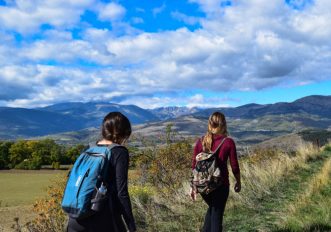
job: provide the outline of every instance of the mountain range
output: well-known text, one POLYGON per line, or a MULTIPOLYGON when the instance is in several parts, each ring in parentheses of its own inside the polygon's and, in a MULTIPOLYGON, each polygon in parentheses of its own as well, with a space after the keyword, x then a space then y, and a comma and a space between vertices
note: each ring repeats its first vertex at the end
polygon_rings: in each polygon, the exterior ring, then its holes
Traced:
POLYGON ((176 118, 181 116, 193 114, 198 112, 202 110, 201 108, 195 107, 190 108, 188 107, 182 107, 174 106, 172 107, 162 107, 149 110, 152 113, 156 116, 161 120, 166 120, 176 118))
POLYGON ((63 132, 75 131, 91 127, 99 127, 104 116, 111 111, 118 111, 128 116, 128 117, 133 124, 155 121, 159 120, 159 118, 149 111, 134 105, 121 105, 112 103, 100 102, 89 102, 85 103, 77 102, 71 102, 67 103, 62 103, 40 108, 28 109, 20 108, 0 107, 0 139, 8 139, 27 138, 33 136, 40 136, 63 132))
POLYGON ((262 141, 275 136, 282 135, 310 128, 325 129, 331 129, 331 96, 311 95, 292 102, 282 102, 271 104, 248 104, 237 107, 221 108, 210 108, 206 109, 198 108, 176 107, 165 107, 153 109, 143 109, 134 105, 122 105, 104 102, 89 102, 85 103, 77 102, 61 103, 45 107, 32 109, 0 107, 0 139, 6 139, 29 138, 38 136, 53 135, 60 140, 65 140, 77 142, 82 141, 87 141, 92 138, 95 138, 101 123, 102 118, 110 111, 119 111, 127 115, 130 120, 134 125, 134 134, 154 137, 162 132, 170 122, 174 129, 184 136, 199 136, 206 131, 207 124, 207 120, 210 114, 215 111, 221 111, 226 115, 229 129, 231 135, 239 140, 243 143, 254 143, 262 141))
POLYGON ((282 102, 271 104, 259 105, 261 104, 248 104, 237 107, 231 108, 212 108, 203 110, 194 114, 204 116, 209 115, 215 111, 220 111, 224 113, 227 117, 238 118, 252 119, 263 116, 268 115, 275 115, 297 113, 305 113, 315 115, 322 117, 331 117, 331 96, 312 95, 310 96, 304 97, 290 103, 286 102, 282 102))

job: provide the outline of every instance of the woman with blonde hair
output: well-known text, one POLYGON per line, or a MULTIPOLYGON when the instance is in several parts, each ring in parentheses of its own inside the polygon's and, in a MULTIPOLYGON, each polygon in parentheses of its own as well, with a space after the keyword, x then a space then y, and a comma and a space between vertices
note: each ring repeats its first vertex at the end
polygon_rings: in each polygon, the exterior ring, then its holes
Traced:
MULTIPOLYGON (((225 116, 220 112, 215 112, 209 117, 208 124, 208 129, 205 135, 200 139, 198 139, 195 145, 192 162, 192 169, 194 169, 196 165, 196 156, 201 152, 214 152, 218 149, 217 153, 215 155, 218 166, 220 169, 222 178, 221 185, 214 190, 207 194, 201 194, 202 197, 207 204, 208 208, 205 218, 203 229, 204 232, 217 232, 222 231, 223 216, 226 203, 229 193, 229 175, 227 166, 227 162, 229 158, 233 175, 235 176, 236 182, 234 188, 235 192, 240 192, 241 188, 240 173, 235 143, 232 138, 228 137, 227 126, 225 116)), ((191 190, 191 198, 195 201, 197 192, 193 187, 191 190)))

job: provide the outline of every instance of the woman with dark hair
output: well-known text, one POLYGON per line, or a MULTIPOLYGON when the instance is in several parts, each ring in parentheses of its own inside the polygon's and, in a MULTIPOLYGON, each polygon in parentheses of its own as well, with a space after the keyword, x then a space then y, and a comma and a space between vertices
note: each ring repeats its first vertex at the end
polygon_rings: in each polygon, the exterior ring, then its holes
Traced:
POLYGON ((122 145, 113 147, 111 151, 111 158, 109 164, 108 185, 111 186, 108 202, 107 201, 103 210, 89 217, 79 220, 69 218, 68 228, 68 232, 120 232, 129 231, 131 232, 136 231, 135 221, 132 213, 132 209, 128 189, 128 177, 129 155, 128 150, 123 146, 124 144, 131 134, 131 124, 127 117, 119 112, 111 112, 103 119, 101 131, 102 139, 97 142, 97 146, 108 146, 114 144, 122 145))
MULTIPOLYGON (((234 188, 235 192, 240 192, 241 189, 240 172, 237 156, 235 143, 228 135, 225 116, 219 112, 215 112, 209 117, 208 124, 208 129, 205 135, 200 139, 196 143, 194 150, 192 162, 192 169, 194 169, 196 165, 196 156, 201 152, 212 152, 216 150, 219 145, 223 142, 220 148, 216 154, 218 166, 221 170, 222 184, 214 190, 208 194, 200 194, 208 206, 203 227, 203 232, 217 232, 222 231, 223 216, 226 203, 229 193, 229 175, 227 165, 228 158, 230 161, 231 168, 236 180, 234 188)), ((194 201, 196 198, 196 191, 193 187, 191 190, 191 196, 194 201)))

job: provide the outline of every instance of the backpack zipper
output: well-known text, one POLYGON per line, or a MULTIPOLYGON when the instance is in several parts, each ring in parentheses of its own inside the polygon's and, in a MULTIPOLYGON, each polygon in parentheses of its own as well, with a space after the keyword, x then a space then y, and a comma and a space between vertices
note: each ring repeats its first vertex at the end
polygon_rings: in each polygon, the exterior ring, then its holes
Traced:
POLYGON ((78 189, 76 195, 77 203, 78 205, 78 198, 77 198, 79 193, 84 180, 85 180, 86 177, 88 177, 90 169, 88 169, 81 180, 80 181, 78 189))

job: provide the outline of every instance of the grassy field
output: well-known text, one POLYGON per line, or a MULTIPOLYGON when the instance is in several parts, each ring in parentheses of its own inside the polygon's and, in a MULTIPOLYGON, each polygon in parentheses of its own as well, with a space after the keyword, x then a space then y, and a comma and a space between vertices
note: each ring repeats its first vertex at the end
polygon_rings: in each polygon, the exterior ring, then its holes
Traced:
POLYGON ((50 183, 52 178, 56 177, 58 174, 62 174, 67 171, 40 170, 36 171, 18 170, 1 170, 0 175, 0 230, 9 231, 10 226, 14 223, 13 219, 18 216, 22 222, 24 222, 34 217, 34 215, 31 210, 33 204, 35 200, 45 195, 45 190, 50 183))
MULTIPOLYGON (((224 218, 224 231, 244 231, 278 232, 325 231, 331 231, 331 149, 330 145, 323 150, 319 151, 311 145, 304 145, 299 148, 297 155, 292 156, 278 152, 274 154, 262 153, 241 159, 242 191, 239 195, 231 190, 224 218)), ((158 195, 147 186, 138 186, 130 185, 130 193, 132 198, 133 208, 139 231, 175 231, 184 232, 188 231, 197 232, 202 224, 206 206, 199 197, 199 201, 192 203, 187 195, 188 186, 178 190, 178 194, 173 195, 169 198, 158 195)), ((7 231, 14 231, 9 229, 14 217, 20 217, 21 224, 32 219, 31 206, 35 198, 41 197, 45 193, 44 189, 50 182, 51 178, 62 172, 44 171, 2 171, 0 175, 0 184, 6 188, 1 188, 0 194, 3 204, 0 208, 0 232, 2 227, 7 231), (34 188, 30 187, 33 182, 34 188), (25 193, 20 196, 20 192, 25 193)), ((130 170, 129 177, 133 184, 141 174, 141 170, 130 170)))

